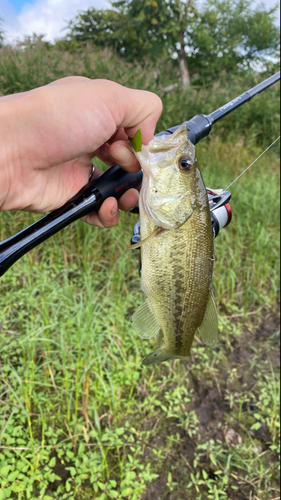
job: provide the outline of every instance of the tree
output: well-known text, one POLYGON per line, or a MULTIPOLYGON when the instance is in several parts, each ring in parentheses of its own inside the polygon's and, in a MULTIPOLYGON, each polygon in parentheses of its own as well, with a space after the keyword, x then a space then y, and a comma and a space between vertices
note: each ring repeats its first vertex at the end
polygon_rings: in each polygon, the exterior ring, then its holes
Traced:
POLYGON ((208 0, 205 6, 193 27, 191 42, 192 51, 189 58, 195 62, 198 71, 207 73, 219 74, 222 68, 227 72, 239 71, 244 69, 248 70, 253 63, 262 63, 270 56, 277 57, 279 45, 280 30, 274 25, 274 14, 277 8, 266 10, 261 4, 254 11, 250 9, 251 2, 247 0, 208 0))
POLYGON ((275 56, 279 45, 279 30, 274 24, 274 14, 276 8, 266 10, 263 5, 259 6, 253 12, 250 0, 208 0, 200 7, 196 7, 194 0, 120 0, 112 2, 112 8, 105 10, 90 9, 78 15, 69 25, 68 40, 74 39, 83 43, 91 41, 95 46, 108 46, 113 48, 123 57, 129 60, 140 60, 147 58, 156 61, 164 55, 178 59, 183 88, 187 89, 190 83, 190 71, 198 72, 202 75, 214 77, 223 70, 234 72, 246 70, 251 63, 263 61, 268 55, 275 56))
POLYGON ((121 0, 112 2, 112 9, 102 10, 90 9, 79 14, 68 26, 69 32, 66 37, 70 41, 74 39, 85 44, 90 41, 93 45, 101 47, 108 46, 113 48, 123 57, 131 61, 136 60, 140 61, 146 58, 156 61, 164 55, 171 55, 171 47, 178 55, 184 87, 188 86, 190 81, 184 46, 184 38, 185 26, 191 10, 193 0, 185 2, 170 0, 121 0), (175 47, 179 41, 179 48, 175 47))
MULTIPOLYGON (((163 55, 167 55, 171 56, 176 53, 178 59, 182 81, 183 88, 186 89, 190 84, 190 77, 185 49, 186 43, 186 37, 193 24, 197 14, 197 10, 193 6, 193 0, 120 0, 112 3, 113 8, 122 13, 127 20, 131 31, 134 36, 134 43, 136 54, 143 54, 144 49, 151 58, 157 59, 163 55)), ((122 31, 126 30, 127 26, 125 24, 122 31)))
POLYGON ((111 9, 98 10, 94 8, 91 8, 78 14, 74 20, 70 21, 67 27, 69 31, 66 36, 66 40, 71 41, 75 40, 77 42, 85 45, 90 43, 95 46, 100 47, 111 47, 121 55, 124 55, 128 34, 124 37, 122 34, 122 28, 126 20, 123 14, 111 9))

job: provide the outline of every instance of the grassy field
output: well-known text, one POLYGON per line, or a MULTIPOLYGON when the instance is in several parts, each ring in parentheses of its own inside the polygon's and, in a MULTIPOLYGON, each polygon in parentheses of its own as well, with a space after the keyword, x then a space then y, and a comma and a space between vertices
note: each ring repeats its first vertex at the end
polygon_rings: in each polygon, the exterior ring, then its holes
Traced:
MULTIPOLYGON (((219 341, 214 350, 195 340, 190 361, 165 363, 159 366, 142 368, 141 361, 161 340, 140 340, 132 329, 130 317, 143 300, 140 284, 138 250, 129 251, 130 241, 137 215, 122 213, 118 227, 107 230, 90 227, 78 221, 21 259, 0 280, 0 499, 121 500, 275 500, 279 499, 279 273, 279 161, 277 144, 231 188, 233 220, 229 227, 221 231, 215 242, 214 286, 219 313, 219 341)), ((206 185, 213 188, 224 188, 262 152, 259 131, 243 132, 250 117, 245 110, 241 134, 235 134, 240 125, 233 123, 233 131, 214 128, 212 136, 198 145, 198 158, 206 185)), ((36 219, 32 214, 5 213, 0 216, 0 242, 36 219)), ((184 97, 176 94, 165 98, 166 109, 159 128, 174 115, 173 123, 179 123, 177 103, 184 97)), ((198 105, 209 105, 198 93, 198 105)), ((269 144, 276 138, 274 124, 269 144)), ((264 97, 256 117, 269 97, 264 97)), ((2 84, 7 75, 2 73, 2 84)))

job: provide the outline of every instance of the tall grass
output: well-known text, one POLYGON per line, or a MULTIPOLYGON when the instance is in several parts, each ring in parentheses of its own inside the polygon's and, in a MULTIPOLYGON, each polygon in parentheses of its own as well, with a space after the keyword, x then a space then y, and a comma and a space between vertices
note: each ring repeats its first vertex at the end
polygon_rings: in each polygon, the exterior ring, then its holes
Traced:
MULTIPOLYGON (((223 366, 228 344, 239 338, 243 328, 225 318, 234 314, 242 317, 255 310, 256 322, 265 308, 270 309, 276 302, 278 290, 278 177, 276 156, 273 152, 233 186, 233 222, 217 237, 215 248, 214 284, 220 316, 220 343, 218 352, 194 348, 192 362, 173 367, 163 366, 152 371, 142 372, 139 361, 155 347, 155 341, 140 342, 130 324, 131 315, 141 301, 138 252, 129 251, 129 242, 137 216, 123 213, 117 228, 102 230, 77 222, 25 256, 1 279, 0 314, 1 334, 1 409, 2 421, 0 457, 3 466, 2 489, 9 498, 57 498, 68 499, 93 498, 97 499, 120 498, 140 499, 156 476, 162 473, 168 450, 173 448, 173 442, 165 442, 164 419, 156 434, 161 443, 160 450, 153 441, 153 434, 143 422, 165 417, 170 424, 176 417, 180 429, 198 442, 198 453, 204 453, 204 440, 200 445, 198 417, 191 404, 194 390, 186 375, 191 370, 200 377, 218 377, 219 383, 224 384, 215 368, 217 363, 223 366), (148 461, 142 458, 144 447, 153 451, 148 461), (159 386, 168 384, 164 392, 159 386)), ((197 150, 206 184, 214 188, 224 186, 258 154, 258 148, 246 148, 244 144, 222 144, 218 138, 211 143, 202 144, 197 150)), ((254 443, 249 434, 242 453, 225 474, 225 485, 220 490, 227 492, 237 467, 242 478, 251 480, 256 472, 250 450, 254 443)), ((180 466, 191 486, 182 494, 182 482, 177 483, 181 493, 171 498, 194 499, 194 491, 199 491, 202 499, 208 498, 188 468, 196 472, 196 467, 191 461, 189 465, 178 464, 173 473, 176 477, 180 466)), ((1 216, 1 240, 18 230, 34 219, 31 215, 6 213, 1 216)), ((260 410, 263 419, 269 413, 273 436, 277 433, 278 419, 269 409, 277 405, 275 395, 260 410)), ((229 459, 224 445, 209 443, 218 458, 212 469, 217 470, 229 459)), ((255 353, 259 376, 271 376, 259 353, 255 353)), ((259 492, 267 500, 265 484, 261 475, 259 492)), ((248 417, 238 404, 241 424, 248 417)), ((276 475, 273 468, 269 485, 273 487, 276 475)), ((167 476, 167 484, 173 490, 173 476, 167 476)), ((252 397, 247 388, 243 401, 250 401, 252 397)), ((178 440, 177 433, 170 428, 171 439, 178 440)), ((242 396, 229 392, 235 401, 242 396)), ((273 450, 277 442, 275 437, 272 442, 273 450)), ((210 492, 214 485, 208 481, 210 492)), ((266 467, 265 461, 259 467, 266 467)))
MULTIPOLYGON (((257 84, 270 75, 249 74, 242 77, 220 74, 215 82, 208 82, 202 86, 194 85, 186 92, 182 92, 180 88, 180 76, 177 68, 172 61, 167 60, 159 61, 157 69, 149 60, 146 64, 127 63, 108 50, 98 50, 91 48, 69 52, 41 41, 35 43, 31 41, 23 48, 13 48, 8 47, 0 49, 0 95, 2 95, 29 90, 35 87, 47 84, 56 79, 69 75, 78 75, 90 78, 107 78, 129 87, 149 90, 155 92, 162 98, 164 107, 162 115, 158 123, 157 132, 169 127, 181 123, 200 113, 208 114, 257 84), (179 89, 172 92, 164 92, 163 88, 172 83, 179 83, 179 89)), ((229 115, 215 125, 214 132, 224 139, 232 132, 234 141, 241 135, 252 144, 257 143, 265 148, 279 135, 280 121, 279 109, 280 91, 280 84, 275 84, 250 102, 229 115)))
MULTIPOLYGON (((215 242, 214 285, 219 313, 219 342, 216 348, 210 350, 195 340, 190 361, 169 363, 150 369, 141 369, 141 359, 155 348, 158 340, 141 341, 132 329, 130 317, 144 298, 140 289, 139 252, 129 250, 129 243, 137 216, 123 212, 117 227, 107 230, 90 227, 78 221, 35 249, 15 264, 0 281, 0 499, 18 499, 105 500, 112 499, 146 500, 158 496, 172 500, 243 499, 257 498, 270 500, 278 495, 278 470, 277 459, 279 430, 277 356, 278 336, 275 310, 279 291, 279 182, 277 144, 231 188, 233 219, 229 227, 222 230, 215 242)), ((56 49, 35 47, 22 52, 0 51, 0 82, 2 93, 28 89, 69 73, 113 78, 127 85, 158 90, 152 69, 141 75, 121 62, 117 64, 112 54, 62 53, 56 49)), ((225 187, 262 152, 262 143, 274 139, 278 127, 270 120, 275 112, 277 89, 267 92, 269 109, 257 99, 243 108, 236 122, 218 124, 209 139, 197 145, 197 155, 206 186, 214 188, 225 187)), ((178 93, 163 95, 164 111, 158 129, 178 123, 198 112, 208 112, 232 97, 237 85, 231 82, 229 88, 192 90, 190 95, 178 93)), ((18 231, 37 218, 30 213, 2 213, 0 220, 0 241, 18 231)))

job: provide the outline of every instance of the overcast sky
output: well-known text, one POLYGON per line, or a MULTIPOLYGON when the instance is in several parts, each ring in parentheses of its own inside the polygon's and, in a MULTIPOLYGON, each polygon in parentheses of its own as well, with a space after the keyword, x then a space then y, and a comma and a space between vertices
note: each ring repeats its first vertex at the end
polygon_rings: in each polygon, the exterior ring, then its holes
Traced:
MULTIPOLYGON (((7 41, 11 42, 17 39, 22 39, 24 35, 33 35, 31 33, 44 34, 44 40, 54 41, 54 39, 64 36, 63 28, 67 25, 67 21, 74 18, 79 10, 85 10, 91 7, 99 8, 108 7, 110 3, 106 0, 6 0, 0 0, 0 17, 4 20, 3 27, 5 31, 5 37, 7 41)), ((278 4, 279 8, 276 18, 276 24, 280 25, 280 0, 265 0, 266 7, 272 7, 278 4)), ((253 6, 258 3, 258 0, 252 0, 253 6)))

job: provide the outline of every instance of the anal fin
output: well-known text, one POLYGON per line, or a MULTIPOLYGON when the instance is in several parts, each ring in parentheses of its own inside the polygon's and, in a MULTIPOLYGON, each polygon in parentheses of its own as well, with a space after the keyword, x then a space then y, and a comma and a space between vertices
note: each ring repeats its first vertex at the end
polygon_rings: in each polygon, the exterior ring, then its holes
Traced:
POLYGON ((210 346, 214 346, 217 340, 218 330, 218 319, 215 301, 214 296, 212 291, 210 290, 207 304, 204 317, 201 325, 197 328, 197 332, 205 344, 210 346))
POLYGON ((147 339, 151 338, 155 336, 159 333, 160 327, 158 324, 154 314, 147 298, 144 303, 139 307, 132 317, 132 325, 137 334, 142 338, 147 339))

